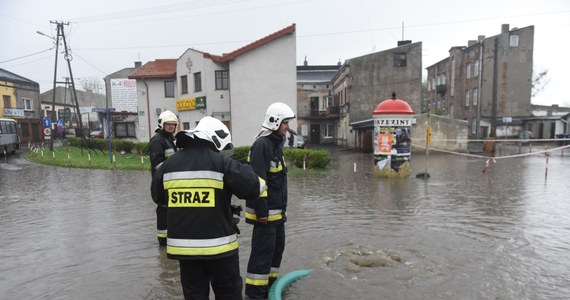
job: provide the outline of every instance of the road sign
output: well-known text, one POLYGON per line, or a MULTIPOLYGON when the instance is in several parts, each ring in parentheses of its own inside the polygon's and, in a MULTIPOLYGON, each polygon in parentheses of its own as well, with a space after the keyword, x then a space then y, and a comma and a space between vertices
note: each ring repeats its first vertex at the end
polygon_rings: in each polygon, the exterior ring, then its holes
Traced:
POLYGON ((512 121, 512 117, 503 117, 502 121, 504 122, 502 123, 511 123, 512 121))
POLYGON ((44 128, 45 127, 51 127, 52 125, 51 119, 47 118, 43 118, 42 123, 44 128))
POLYGON ((51 128, 47 127, 45 128, 44 129, 44 136, 51 136, 51 128))

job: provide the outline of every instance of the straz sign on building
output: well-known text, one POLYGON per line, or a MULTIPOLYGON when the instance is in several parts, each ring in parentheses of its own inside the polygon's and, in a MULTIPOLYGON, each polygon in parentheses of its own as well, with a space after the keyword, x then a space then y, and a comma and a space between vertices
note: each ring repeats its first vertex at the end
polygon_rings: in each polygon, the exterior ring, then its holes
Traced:
POLYGON ((189 98, 183 99, 176 101, 176 107, 177 111, 198 110, 202 109, 206 109, 206 98, 205 96, 203 97, 189 98))

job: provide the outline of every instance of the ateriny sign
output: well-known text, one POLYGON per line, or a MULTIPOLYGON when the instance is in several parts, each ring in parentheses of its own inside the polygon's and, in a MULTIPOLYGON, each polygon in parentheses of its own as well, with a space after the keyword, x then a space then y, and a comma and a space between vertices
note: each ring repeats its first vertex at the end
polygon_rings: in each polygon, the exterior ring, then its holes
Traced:
POLYGON ((374 120, 374 124, 375 126, 386 127, 398 127, 413 126, 411 125, 415 123, 415 118, 375 118, 374 120))
POLYGON ((204 95, 203 97, 189 98, 183 99, 176 101, 176 107, 177 111, 193 110, 202 109, 206 109, 206 98, 204 95))

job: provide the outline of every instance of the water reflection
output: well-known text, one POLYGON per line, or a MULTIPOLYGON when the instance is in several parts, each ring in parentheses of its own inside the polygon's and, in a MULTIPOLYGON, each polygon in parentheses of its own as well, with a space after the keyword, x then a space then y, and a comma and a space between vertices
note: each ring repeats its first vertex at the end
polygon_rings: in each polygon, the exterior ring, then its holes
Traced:
MULTIPOLYGON (((570 205, 567 200, 570 157, 551 155, 546 179, 544 157, 539 155, 508 160, 499 160, 483 173, 485 162, 481 159, 439 155, 429 156, 429 180, 410 178, 380 179, 372 175, 372 161, 369 155, 344 151, 334 152, 333 169, 325 172, 293 172, 290 176, 290 200, 286 250, 283 265, 284 272, 302 268, 313 268, 314 272, 288 289, 285 299, 563 299, 569 294, 568 275, 570 268, 570 205), (381 252, 400 256, 403 261, 382 266, 355 268, 345 254, 381 252)), ((82 170, 35 165, 15 157, 0 164, 0 232, 5 242, 0 245, 0 289, 8 299, 182 299, 177 262, 167 259, 154 237, 154 205, 149 196, 150 173, 146 171, 118 171, 82 170)), ((241 222, 240 259, 244 275, 251 239, 251 228, 241 222)), ((412 160, 412 174, 424 172, 424 158, 416 155, 412 160)))

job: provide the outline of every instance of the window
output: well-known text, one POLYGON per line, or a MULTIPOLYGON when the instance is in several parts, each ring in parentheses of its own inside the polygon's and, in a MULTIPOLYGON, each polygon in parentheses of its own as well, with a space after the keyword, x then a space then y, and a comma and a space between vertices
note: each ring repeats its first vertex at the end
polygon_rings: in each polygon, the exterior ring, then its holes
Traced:
POLYGON ((465 106, 468 107, 469 107, 470 103, 470 98, 469 100, 470 96, 469 98, 470 94, 469 91, 466 91, 465 96, 465 106))
POLYGON ((227 90, 228 88, 228 71, 226 70, 222 70, 218 71, 215 71, 215 89, 218 90, 227 90))
POLYGON ((33 111, 33 99, 29 98, 22 98, 22 108, 26 111, 33 111))
POLYGON ((479 60, 477 60, 474 62, 473 73, 474 77, 477 78, 479 74, 479 60))
POLYGON ((473 89, 473 104, 474 106, 478 105, 478 89, 473 89))
POLYGON ((183 130, 190 130, 190 123, 188 122, 184 122, 182 123, 183 127, 183 130))
POLYGON ((4 108, 11 108, 11 96, 7 95, 3 95, 4 108))
POLYGON ((518 47, 519 43, 519 36, 517 35, 510 35, 509 39, 509 43, 510 47, 518 47))
POLYGON ((332 106, 332 97, 330 96, 325 96, 324 99, 324 108, 328 108, 328 107, 332 106))
POLYGON ((333 124, 325 124, 324 129, 324 138, 333 138, 333 124))
POLYGON ((469 62, 466 66, 466 77, 467 79, 471 78, 471 65, 469 62))
POLYGON ((188 92, 188 80, 187 75, 185 75, 180 77, 181 85, 181 94, 187 94, 188 92))
POLYGON ((165 97, 175 97, 174 86, 174 81, 166 81, 164 82, 165 92, 165 97))
POLYGON ((472 131, 471 129, 472 134, 476 134, 477 125, 476 120, 477 119, 473 119, 472 122, 471 127, 472 131))
POLYGON ((394 67, 405 67, 406 65, 406 53, 395 53, 394 56, 394 67))
POLYGON ((136 137, 135 134, 135 126, 134 122, 130 122, 126 123, 116 123, 114 124, 115 130, 115 135, 117 138, 136 137))
POLYGON ((198 92, 202 91, 201 80, 201 72, 196 72, 198 73, 194 73, 194 92, 198 92))

